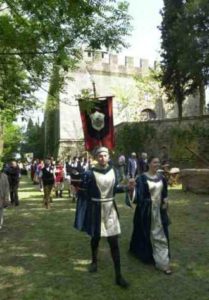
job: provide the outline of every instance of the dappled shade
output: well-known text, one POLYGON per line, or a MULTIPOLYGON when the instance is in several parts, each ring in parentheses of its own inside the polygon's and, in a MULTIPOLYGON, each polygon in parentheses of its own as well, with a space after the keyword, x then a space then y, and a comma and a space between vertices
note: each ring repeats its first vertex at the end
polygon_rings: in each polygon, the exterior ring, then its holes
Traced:
POLYGON ((15 208, 9 208, 5 210, 5 223, 0 235, 1 244, 0 251, 0 299, 24 299, 79 299, 127 299, 131 294, 131 299, 143 300, 148 299, 167 299, 169 290, 169 299, 205 299, 208 292, 208 280, 209 276, 208 265, 209 258, 208 249, 209 243, 208 224, 209 206, 208 197, 181 192, 180 186, 170 189, 170 203, 169 212, 172 223, 170 229, 172 265, 174 272, 172 276, 168 278, 163 274, 150 265, 144 265, 136 259, 127 254, 132 227, 133 209, 124 206, 124 196, 120 195, 117 199, 121 222, 122 234, 120 240, 121 260, 124 273, 131 284, 130 291, 123 291, 113 284, 113 272, 112 263, 109 253, 109 248, 105 239, 101 241, 99 253, 99 269, 97 274, 88 274, 88 267, 90 256, 89 238, 83 233, 76 231, 73 227, 75 211, 75 204, 68 199, 66 191, 63 199, 55 199, 51 209, 47 210, 42 207, 42 196, 37 187, 32 185, 26 178, 22 178, 20 193, 20 206, 15 208))

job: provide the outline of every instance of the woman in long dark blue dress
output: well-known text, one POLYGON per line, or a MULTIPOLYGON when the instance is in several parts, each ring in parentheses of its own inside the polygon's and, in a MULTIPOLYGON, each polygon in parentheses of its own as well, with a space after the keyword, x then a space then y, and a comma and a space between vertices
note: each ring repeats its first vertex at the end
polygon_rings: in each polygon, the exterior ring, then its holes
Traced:
POLYGON ((165 272, 165 274, 171 274, 169 248, 169 240, 168 227, 169 223, 167 211, 167 183, 164 177, 157 172, 160 163, 158 157, 151 157, 148 162, 149 170, 137 178, 135 189, 132 188, 134 201, 136 207, 133 224, 133 231, 130 246, 130 253, 146 263, 154 263, 157 268, 165 272))

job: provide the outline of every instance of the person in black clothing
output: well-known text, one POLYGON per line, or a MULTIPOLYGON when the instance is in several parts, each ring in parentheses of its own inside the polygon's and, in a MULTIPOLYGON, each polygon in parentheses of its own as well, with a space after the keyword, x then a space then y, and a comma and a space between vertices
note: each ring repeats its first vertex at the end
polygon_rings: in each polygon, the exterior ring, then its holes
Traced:
POLYGON ((73 197, 72 202, 75 202, 77 199, 77 195, 78 187, 80 186, 81 178, 81 174, 85 173, 84 172, 83 163, 83 159, 81 156, 79 159, 75 157, 74 159, 74 163, 72 163, 71 178, 71 184, 73 187, 72 192, 73 190, 73 197))
POLYGON ((143 174, 143 173, 148 171, 148 158, 147 153, 141 153, 141 156, 138 161, 138 165, 139 175, 143 174))
POLYGON ((44 194, 44 205, 47 209, 50 208, 50 202, 52 202, 52 200, 51 193, 54 185, 55 179, 54 172, 53 168, 49 159, 46 159, 45 161, 44 168, 40 171, 40 175, 39 175, 42 180, 43 184, 44 194))
POLYGON ((19 205, 18 190, 19 185, 20 171, 18 166, 16 162, 17 161, 11 161, 10 165, 9 166, 6 170, 5 173, 7 174, 9 182, 10 190, 10 194, 11 204, 17 206, 19 205))
POLYGON ((69 197, 72 197, 72 202, 75 202, 77 197, 77 191, 78 187, 80 184, 81 175, 85 170, 83 163, 83 159, 81 156, 79 159, 76 157, 74 157, 72 161, 73 162, 67 161, 65 166, 66 170, 66 176, 68 184, 68 187, 69 197))

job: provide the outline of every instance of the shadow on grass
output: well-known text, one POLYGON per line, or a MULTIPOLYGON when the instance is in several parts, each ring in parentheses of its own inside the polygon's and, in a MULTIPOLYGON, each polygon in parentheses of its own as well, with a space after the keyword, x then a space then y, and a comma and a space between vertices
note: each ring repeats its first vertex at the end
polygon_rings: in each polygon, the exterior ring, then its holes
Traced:
POLYGON ((32 299, 36 300, 69 299, 75 300, 86 299, 99 300, 106 299, 111 300, 115 299, 160 300, 172 300, 181 299, 185 300, 208 299, 209 273, 208 267, 209 255, 208 251, 209 245, 208 223, 209 207, 205 197, 197 197, 190 193, 185 195, 181 190, 169 190, 170 205, 169 210, 172 222, 170 229, 172 264, 174 271, 173 276, 167 277, 152 266, 144 265, 134 258, 127 254, 132 228, 134 210, 124 206, 124 196, 117 197, 122 229, 122 235, 119 241, 120 243, 122 268, 124 275, 131 283, 130 291, 124 291, 114 285, 114 273, 108 246, 106 240, 101 240, 99 255, 99 269, 97 274, 88 274, 88 267, 90 255, 89 238, 83 233, 76 231, 73 227, 75 212, 75 206, 67 198, 53 200, 52 209, 47 210, 42 207, 42 194, 28 182, 26 177, 25 182, 21 183, 20 196, 20 206, 16 208, 9 208, 5 210, 5 226, 0 233, 0 240, 1 244, 0 251, 0 299, 23 300, 32 299))

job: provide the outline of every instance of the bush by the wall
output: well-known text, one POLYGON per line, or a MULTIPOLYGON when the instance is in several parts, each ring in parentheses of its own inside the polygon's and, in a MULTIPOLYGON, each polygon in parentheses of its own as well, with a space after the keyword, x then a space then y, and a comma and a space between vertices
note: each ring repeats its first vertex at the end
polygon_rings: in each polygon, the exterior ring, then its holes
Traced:
POLYGON ((130 156, 131 152, 141 153, 146 151, 149 155, 154 154, 159 156, 163 161, 166 157, 173 165, 181 167, 194 167, 198 166, 201 160, 188 150, 188 148, 190 149, 204 159, 209 161, 209 120, 203 124, 200 119, 200 122, 186 122, 181 124, 174 122, 144 122, 123 124, 116 129, 116 149, 114 155, 115 158, 122 154, 130 156))

